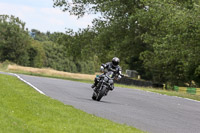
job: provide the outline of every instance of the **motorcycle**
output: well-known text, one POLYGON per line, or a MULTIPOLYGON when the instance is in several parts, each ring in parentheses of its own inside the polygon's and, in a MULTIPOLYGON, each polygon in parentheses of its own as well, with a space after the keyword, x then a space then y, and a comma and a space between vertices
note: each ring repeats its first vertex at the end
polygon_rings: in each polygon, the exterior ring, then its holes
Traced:
MULTIPOLYGON (((115 76, 113 71, 107 71, 109 72, 105 72, 101 77, 99 80, 98 84, 97 85, 94 90, 92 97, 93 100, 100 101, 102 97, 107 95, 110 90, 113 90, 114 86, 114 82, 115 76)), ((123 76, 122 74, 121 76, 123 76)))

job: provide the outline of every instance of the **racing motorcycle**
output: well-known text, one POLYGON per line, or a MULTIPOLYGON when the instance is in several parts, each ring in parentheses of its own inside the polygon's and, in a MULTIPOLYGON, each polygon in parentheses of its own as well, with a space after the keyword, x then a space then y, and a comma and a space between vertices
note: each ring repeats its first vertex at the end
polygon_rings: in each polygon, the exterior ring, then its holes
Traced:
MULTIPOLYGON (((114 82, 115 76, 113 71, 107 71, 109 72, 105 72, 101 77, 99 80, 98 84, 97 85, 94 89, 94 91, 92 97, 93 100, 100 101, 102 97, 107 95, 110 90, 113 90, 114 86, 114 82)), ((122 73, 121 76, 123 77, 122 73)))

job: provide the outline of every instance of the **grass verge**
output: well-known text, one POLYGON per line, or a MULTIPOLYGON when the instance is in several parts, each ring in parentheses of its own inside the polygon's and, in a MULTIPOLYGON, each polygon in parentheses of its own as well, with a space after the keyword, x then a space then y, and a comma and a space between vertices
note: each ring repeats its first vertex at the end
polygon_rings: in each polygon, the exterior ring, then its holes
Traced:
POLYGON ((71 106, 66 105, 56 100, 52 99, 37 92, 33 89, 24 83, 19 80, 15 77, 0 74, 0 92, 1 90, 0 97, 0 132, 7 133, 11 133, 13 132, 18 133, 24 132, 22 133, 35 132, 39 132, 46 133, 44 132, 53 133, 57 132, 60 133, 119 133, 141 133, 142 131, 132 127, 125 125, 118 124, 111 121, 88 114, 71 106))
POLYGON ((172 96, 176 96, 184 98, 187 98, 195 100, 200 101, 200 96, 196 95, 188 94, 189 93, 178 92, 171 90, 166 90, 154 88, 146 87, 131 86, 118 84, 116 86, 120 87, 125 88, 137 89, 146 91, 153 92, 165 95, 172 96))

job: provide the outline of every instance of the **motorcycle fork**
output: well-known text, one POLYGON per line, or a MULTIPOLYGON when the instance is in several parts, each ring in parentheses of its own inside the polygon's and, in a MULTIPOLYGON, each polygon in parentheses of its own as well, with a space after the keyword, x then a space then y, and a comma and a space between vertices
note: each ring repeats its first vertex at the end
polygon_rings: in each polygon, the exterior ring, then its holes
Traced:
POLYGON ((101 81, 101 83, 99 82, 96 87, 95 90, 96 93, 99 91, 103 84, 101 81))

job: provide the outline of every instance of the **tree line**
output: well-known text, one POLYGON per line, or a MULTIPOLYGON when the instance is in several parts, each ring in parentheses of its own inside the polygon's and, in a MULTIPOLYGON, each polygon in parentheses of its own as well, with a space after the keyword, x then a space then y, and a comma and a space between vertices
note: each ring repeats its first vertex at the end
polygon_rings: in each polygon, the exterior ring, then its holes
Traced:
POLYGON ((75 32, 69 29, 64 33, 57 32, 53 33, 48 32, 43 33, 38 30, 33 29, 29 32, 25 27, 25 23, 13 16, 0 15, 0 61, 9 60, 21 65, 37 67, 50 67, 59 70, 71 72, 92 73, 99 70, 99 64, 110 61, 115 55, 121 59, 120 64, 123 70, 130 69, 138 71, 142 78, 148 80, 159 83, 164 83, 170 86, 176 85, 185 86, 199 87, 200 83, 200 56, 199 52, 200 48, 200 5, 199 1, 193 0, 187 0, 183 1, 179 0, 105 0, 98 1, 84 0, 74 0, 70 1, 64 0, 54 0, 54 6, 59 7, 63 10, 79 17, 83 16, 87 13, 101 13, 101 17, 93 20, 93 25, 87 28, 75 32))
POLYGON ((75 48, 78 45, 76 41, 79 35, 73 35, 71 30, 69 34, 59 33, 49 33, 51 32, 43 33, 38 30, 34 29, 30 31, 27 29, 25 29, 25 23, 18 18, 13 16, 4 15, 0 15, 0 61, 3 62, 7 60, 23 66, 28 66, 41 68, 42 67, 47 67, 63 71, 79 73, 83 73, 94 74, 95 72, 95 62, 93 57, 87 57, 87 60, 82 60, 82 58, 79 58, 78 55, 81 51, 75 48), (76 55, 78 56, 73 56, 76 55))
POLYGON ((72 0, 72 2, 67 0, 54 0, 54 6, 60 8, 64 11, 67 11, 74 15, 81 17, 87 13, 101 13, 101 18, 94 20, 92 28, 97 35, 93 40, 92 38, 93 43, 96 47, 99 57, 104 56, 105 60, 101 59, 102 62, 113 56, 119 56, 122 62, 123 68, 133 69, 138 71, 144 79, 151 80, 154 82, 165 83, 169 85, 199 86, 200 82, 200 55, 198 52, 200 48, 200 42, 199 38, 200 28, 200 19, 199 15, 200 11, 200 2, 197 0, 142 0, 104 0, 98 1, 84 0, 72 0), (97 50, 101 51, 99 54, 97 50))

